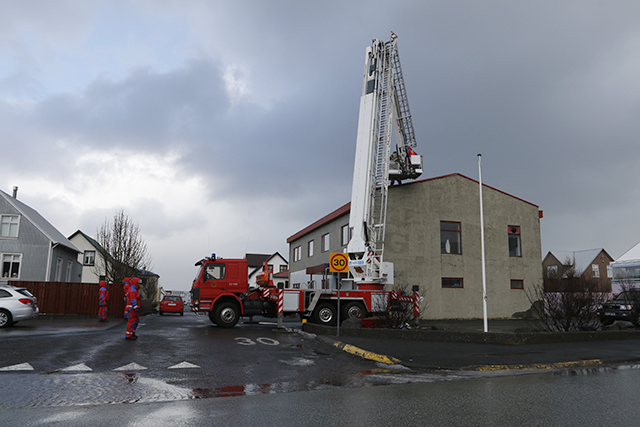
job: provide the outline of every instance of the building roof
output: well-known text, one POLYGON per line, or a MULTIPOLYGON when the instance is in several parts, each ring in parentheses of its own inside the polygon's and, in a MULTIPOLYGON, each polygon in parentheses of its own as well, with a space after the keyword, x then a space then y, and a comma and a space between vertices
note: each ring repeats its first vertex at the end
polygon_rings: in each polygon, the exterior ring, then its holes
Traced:
POLYGON ((80 230, 78 230, 72 234, 68 239, 71 240, 75 235, 79 234, 85 238, 91 245, 99 251, 101 252, 105 252, 102 246, 94 239, 85 233, 80 230))
POLYGON ((630 263, 634 262, 635 263, 640 262, 640 242, 634 246, 615 260, 615 263, 630 263))
POLYGON ((2 197, 18 211, 24 216, 54 244, 58 244, 66 247, 76 252, 80 252, 74 244, 70 241, 51 224, 34 209, 25 204, 1 190, 0 191, 0 197, 2 197))
POLYGON ((600 253, 604 251, 610 259, 614 259, 606 252, 605 248, 594 248, 596 249, 583 250, 570 252, 568 251, 549 251, 559 262, 564 263, 567 258, 569 258, 575 267, 576 271, 580 274, 587 270, 600 253))
MULTIPOLYGON (((307 234, 317 229, 343 215, 349 214, 350 210, 350 202, 346 204, 291 236, 287 239, 287 243, 290 243, 307 234)), ((396 186, 390 187, 390 189, 408 185, 414 185, 420 183, 427 182, 454 177, 462 177, 478 184, 480 182, 459 173, 445 175, 410 182, 396 186)), ((539 209, 539 206, 532 203, 490 186, 483 184, 483 186, 533 206, 539 209)))

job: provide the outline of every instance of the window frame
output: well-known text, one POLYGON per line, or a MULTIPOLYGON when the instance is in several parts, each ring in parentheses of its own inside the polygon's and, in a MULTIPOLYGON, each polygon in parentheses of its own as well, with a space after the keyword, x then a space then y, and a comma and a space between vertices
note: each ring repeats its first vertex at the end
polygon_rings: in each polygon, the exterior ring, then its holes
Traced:
POLYGON ((347 246, 351 238, 352 230, 349 226, 349 224, 348 224, 341 226, 341 246, 347 246))
POLYGON ((83 252, 83 266, 95 266, 95 259, 96 251, 94 250, 87 250, 83 252), (88 262, 88 255, 89 255, 92 254, 92 257, 90 258, 90 262, 88 262))
POLYGON ((464 289, 464 279, 462 278, 446 277, 442 277, 441 280, 441 287, 444 289, 464 289), (453 281, 459 281, 460 285, 458 286, 449 284, 445 285, 445 281, 449 281, 450 284, 452 280, 453 281))
POLYGON ((522 257, 522 244, 521 231, 521 227, 516 225, 508 225, 508 248, 510 257, 522 257), (512 254, 512 236, 517 243, 512 254))
POLYGON ((321 236, 321 253, 329 252, 330 248, 330 233, 326 233, 321 236))
MULTIPOLYGON (((440 238, 441 254, 454 255, 462 255, 462 245, 461 230, 462 232, 461 222, 457 221, 440 221, 440 238), (446 244, 443 240, 443 232, 453 233, 457 233, 458 238, 457 240, 458 248, 457 252, 452 251, 446 252, 446 244), (450 228, 444 228, 444 224, 457 224, 458 229, 450 228)), ((449 242, 452 241, 448 238, 449 242)))
POLYGON ((19 279, 21 275, 22 261, 23 253, 0 253, 0 278, 8 279, 7 278, 15 279, 19 279), (16 276, 12 276, 10 272, 14 270, 12 267, 14 263, 18 263, 18 271, 16 276), (5 262, 9 263, 8 273, 5 278, 5 262), (11 261, 5 261, 5 257, 12 257, 11 261), (12 258, 18 257, 17 261, 12 258))
POLYGON ((0 214, 0 238, 5 239, 17 239, 19 235, 20 223, 21 216, 12 214, 0 214), (5 224, 7 227, 7 232, 6 236, 3 232, 3 229, 5 229, 5 224), (14 225, 15 227, 15 235, 13 235, 11 231, 14 225), (17 220, 15 222, 11 221, 12 218, 15 218, 17 220), (4 221, 6 217, 9 221, 4 221))
POLYGON ((294 262, 301 261, 301 245, 294 247, 293 252, 293 254, 294 262))
POLYGON ((599 265, 597 264, 593 264, 591 265, 592 273, 592 278, 600 278, 600 272, 599 265))
POLYGON ((517 290, 524 290, 524 280, 522 279, 510 279, 510 289, 517 290))
POLYGON ((314 251, 315 239, 313 239, 307 242, 307 257, 310 258, 314 256, 314 251))

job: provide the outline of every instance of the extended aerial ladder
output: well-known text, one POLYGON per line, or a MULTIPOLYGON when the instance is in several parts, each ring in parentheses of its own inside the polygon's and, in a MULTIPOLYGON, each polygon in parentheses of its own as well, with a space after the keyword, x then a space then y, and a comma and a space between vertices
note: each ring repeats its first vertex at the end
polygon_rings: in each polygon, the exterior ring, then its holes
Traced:
POLYGON ((383 261, 388 192, 390 180, 415 179, 422 174, 422 157, 413 152, 416 142, 395 36, 392 32, 390 41, 384 42, 375 38, 366 50, 364 77, 359 116, 349 224, 351 236, 347 249, 350 260, 350 272, 359 289, 380 289, 386 284, 393 284, 393 264, 383 261), (395 136, 395 151, 391 153, 393 132, 395 136))

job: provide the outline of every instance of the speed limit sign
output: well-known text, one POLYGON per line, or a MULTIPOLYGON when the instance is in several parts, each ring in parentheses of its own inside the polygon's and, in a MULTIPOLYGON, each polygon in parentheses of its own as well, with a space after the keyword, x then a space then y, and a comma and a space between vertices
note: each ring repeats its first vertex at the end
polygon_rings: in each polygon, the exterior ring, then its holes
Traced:
POLYGON ((340 273, 347 273, 349 270, 349 266, 348 255, 344 253, 330 253, 330 271, 340 273))

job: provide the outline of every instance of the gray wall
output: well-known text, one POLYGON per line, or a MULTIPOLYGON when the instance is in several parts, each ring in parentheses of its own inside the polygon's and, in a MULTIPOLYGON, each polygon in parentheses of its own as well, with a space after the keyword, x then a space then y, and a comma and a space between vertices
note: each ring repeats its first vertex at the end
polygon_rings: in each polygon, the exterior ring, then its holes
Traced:
MULTIPOLYGON (((478 183, 458 174, 396 187, 390 190, 385 253, 385 260, 394 262, 396 273, 396 287, 419 285, 421 294, 425 299, 422 308, 422 317, 434 319, 453 318, 482 318, 482 275, 479 194, 478 183), (461 223, 462 254, 442 254, 440 244, 440 221, 453 221, 461 223), (463 278, 463 288, 442 288, 442 277, 463 278)), ((493 318, 506 318, 531 307, 526 291, 542 284, 539 208, 536 206, 485 186, 483 190, 484 206, 486 266, 488 304, 488 317, 493 318), (508 246, 508 225, 521 226, 522 257, 510 257, 508 246), (523 280, 525 290, 511 289, 511 279, 523 280)))

